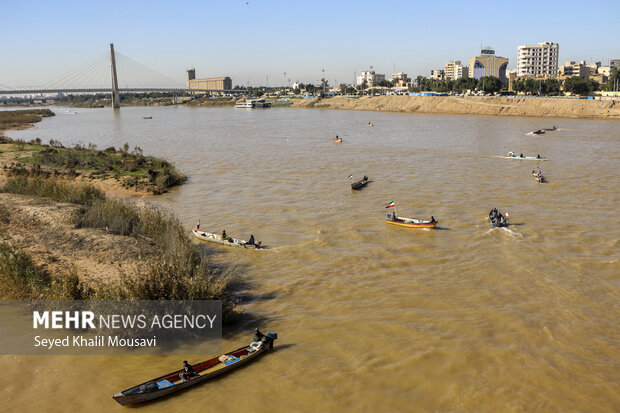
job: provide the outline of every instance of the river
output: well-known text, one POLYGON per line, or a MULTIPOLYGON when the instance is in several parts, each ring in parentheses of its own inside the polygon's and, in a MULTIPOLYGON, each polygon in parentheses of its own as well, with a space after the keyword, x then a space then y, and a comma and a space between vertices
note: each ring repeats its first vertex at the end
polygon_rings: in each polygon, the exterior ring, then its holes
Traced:
MULTIPOLYGON (((224 335, 223 349, 234 349, 249 342, 253 326, 279 333, 275 351, 256 363, 205 385, 141 408, 145 411, 215 410, 225 412, 587 411, 612 412, 620 407, 620 210, 620 125, 619 121, 408 114, 281 108, 250 110, 230 108, 124 107, 117 113, 107 109, 75 109, 78 115, 67 115, 63 107, 30 130, 7 132, 8 137, 62 141, 65 145, 94 143, 101 149, 126 143, 172 161, 191 178, 188 183, 152 200, 177 214, 189 229, 199 218, 203 229, 246 238, 251 234, 273 248, 263 251, 224 249, 214 256, 215 261, 234 265, 251 286, 240 305, 248 320, 224 335), (385 205, 394 200, 399 216, 438 219, 437 230, 415 230, 387 225, 385 205), (492 206, 510 214, 511 227, 491 230, 487 215, 492 206), (509 152, 550 157, 547 162, 499 158, 509 152), (372 182, 361 191, 351 191, 349 174, 359 179, 366 173, 372 182), (531 171, 540 165, 548 183, 539 184, 532 180, 531 171), (530 131, 555 125, 560 129, 541 136, 526 135, 530 131), (344 139, 342 145, 331 142, 336 134, 344 139)), ((110 396, 118 391, 182 366, 179 357, 92 356, 32 357, 0 357, 5 383, 0 392, 4 411, 79 411, 106 412, 121 409, 110 396)))

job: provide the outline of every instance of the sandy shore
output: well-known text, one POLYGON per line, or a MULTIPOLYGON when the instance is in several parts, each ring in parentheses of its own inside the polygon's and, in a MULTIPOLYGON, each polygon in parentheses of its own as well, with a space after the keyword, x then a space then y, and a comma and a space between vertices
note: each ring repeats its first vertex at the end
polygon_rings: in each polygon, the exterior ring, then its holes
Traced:
POLYGON ((422 96, 383 96, 352 98, 341 96, 322 99, 294 99, 291 107, 305 107, 373 111, 423 113, 476 115, 510 116, 527 117, 561 117, 591 119, 620 119, 620 102, 607 100, 532 98, 480 97, 444 97, 422 96))
POLYGON ((85 285, 92 286, 117 280, 123 275, 133 275, 143 263, 156 256, 157 252, 149 242, 132 237, 112 234, 103 229, 76 228, 74 217, 80 206, 56 201, 49 199, 4 193, 0 193, 0 206, 10 214, 7 220, 0 222, 0 241, 7 242, 30 257, 37 267, 59 278, 75 270, 85 285))

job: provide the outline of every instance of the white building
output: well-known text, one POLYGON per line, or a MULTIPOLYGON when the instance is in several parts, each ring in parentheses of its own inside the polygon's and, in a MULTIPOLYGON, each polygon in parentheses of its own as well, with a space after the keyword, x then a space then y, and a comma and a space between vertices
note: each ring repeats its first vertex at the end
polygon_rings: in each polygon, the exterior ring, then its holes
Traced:
POLYGON ((444 71, 440 69, 436 69, 438 70, 431 70, 431 73, 430 78, 432 79, 443 80, 444 78, 444 71))
POLYGON ((411 84, 411 78, 408 77, 406 73, 400 72, 398 73, 392 74, 392 84, 396 87, 406 87, 411 84))
POLYGON ((557 75, 558 67, 559 44, 551 42, 541 42, 536 45, 523 45, 518 47, 517 70, 517 77, 527 76, 548 75, 554 76, 557 75))
POLYGON ((368 87, 374 86, 383 81, 385 81, 385 74, 378 74, 373 71, 365 71, 357 75, 356 84, 358 86, 362 85, 365 80, 368 87))
POLYGON ((451 61, 445 64, 443 72, 446 79, 455 80, 461 78, 467 78, 469 75, 468 67, 461 64, 461 61, 451 61))

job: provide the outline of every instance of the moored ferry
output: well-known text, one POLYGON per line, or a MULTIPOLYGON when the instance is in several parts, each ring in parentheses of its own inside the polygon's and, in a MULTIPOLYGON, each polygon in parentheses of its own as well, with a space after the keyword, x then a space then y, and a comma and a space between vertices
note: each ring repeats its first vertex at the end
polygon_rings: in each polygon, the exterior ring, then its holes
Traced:
POLYGON ((271 102, 266 102, 265 99, 261 99, 253 100, 246 99, 245 101, 240 101, 236 103, 235 107, 240 108, 252 108, 267 107, 271 107, 271 102))

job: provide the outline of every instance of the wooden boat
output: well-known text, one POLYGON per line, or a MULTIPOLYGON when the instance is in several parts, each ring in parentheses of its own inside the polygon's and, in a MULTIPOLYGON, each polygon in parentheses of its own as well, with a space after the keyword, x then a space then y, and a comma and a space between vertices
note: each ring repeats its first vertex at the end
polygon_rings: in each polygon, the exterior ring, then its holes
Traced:
POLYGON ((351 188, 354 190, 358 190, 366 186, 369 181, 367 176, 363 176, 365 177, 361 180, 357 181, 351 183, 351 188))
POLYGON ((192 366, 197 375, 187 380, 181 379, 180 375, 184 370, 178 370, 150 380, 120 392, 112 396, 120 405, 127 405, 149 401, 164 397, 206 381, 249 363, 257 359, 272 348, 273 340, 277 339, 277 334, 273 333, 267 333, 271 335, 271 344, 268 342, 257 348, 254 344, 240 348, 224 355, 201 362, 192 366))
POLYGON ((344 140, 341 138, 334 138, 333 141, 335 143, 340 143, 344 140))
POLYGON ((387 222, 390 224, 400 226, 411 228, 424 228, 433 229, 437 225, 438 221, 435 220, 433 216, 431 220, 426 220, 411 218, 397 217, 395 221, 392 214, 388 214, 387 222))
POLYGON ((544 183, 544 178, 542 174, 539 175, 536 171, 533 171, 532 175, 533 179, 539 183, 544 183))
POLYGON ((268 247, 261 245, 260 240, 255 244, 247 244, 248 241, 231 237, 226 240, 222 239, 221 234, 216 234, 198 230, 199 229, 193 228, 192 232, 197 238, 202 240, 216 243, 227 246, 258 249, 265 249, 268 247))

